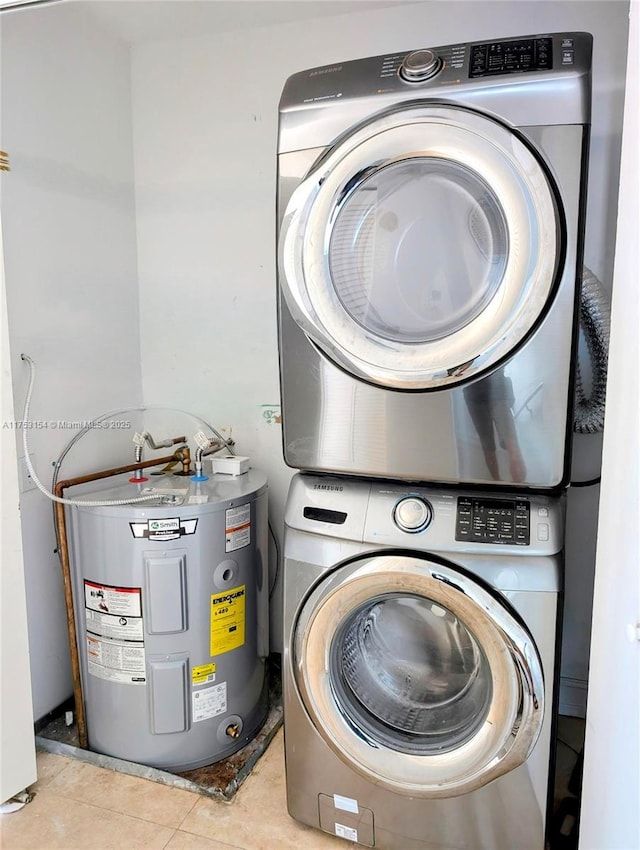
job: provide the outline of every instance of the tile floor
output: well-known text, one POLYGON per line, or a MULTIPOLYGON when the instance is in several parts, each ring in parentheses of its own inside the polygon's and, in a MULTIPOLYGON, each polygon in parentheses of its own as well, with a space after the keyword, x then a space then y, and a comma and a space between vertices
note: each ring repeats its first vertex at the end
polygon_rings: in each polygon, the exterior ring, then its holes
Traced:
MULTIPOLYGON (((0 815, 0 844, 3 850, 190 850, 302 850, 344 850, 346 842, 297 823, 288 816, 285 799, 283 732, 281 728, 267 750, 231 802, 225 802, 101 768, 59 755, 38 751, 38 782, 30 788, 36 793, 32 801, 18 812, 0 815)), ((584 722, 560 717, 558 759, 556 802, 564 796, 566 785, 582 741, 584 722)))
POLYGON ((345 842, 297 823, 288 816, 285 799, 283 733, 281 729, 231 802, 225 802, 101 768, 59 755, 38 751, 38 782, 29 789, 35 792, 33 800, 18 812, 0 815, 0 845, 3 850, 166 850, 286 850, 344 850, 345 842))

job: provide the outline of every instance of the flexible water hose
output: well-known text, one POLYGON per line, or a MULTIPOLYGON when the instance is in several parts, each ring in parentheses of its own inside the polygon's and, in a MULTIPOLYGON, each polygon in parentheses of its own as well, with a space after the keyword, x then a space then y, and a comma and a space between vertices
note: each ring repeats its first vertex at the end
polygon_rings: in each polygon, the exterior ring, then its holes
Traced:
POLYGON ((581 375, 579 361, 576 370, 576 400, 574 416, 574 431, 583 434, 593 434, 603 430, 605 407, 610 315, 610 309, 607 296, 600 281, 591 270, 584 266, 583 271, 580 306, 580 325, 584 335, 590 359, 592 375, 592 387, 590 395, 586 397, 581 375))
POLYGON ((59 503, 77 506, 104 507, 133 504, 158 499, 158 495, 137 496, 129 499, 113 500, 102 500, 86 501, 70 499, 57 496, 47 490, 38 478, 31 462, 29 454, 27 434, 28 428, 26 424, 29 420, 29 411, 35 378, 36 368, 35 363, 32 358, 22 353, 21 358, 29 364, 30 374, 23 415, 23 429, 22 438, 26 464, 32 480, 39 490, 52 501, 59 503))

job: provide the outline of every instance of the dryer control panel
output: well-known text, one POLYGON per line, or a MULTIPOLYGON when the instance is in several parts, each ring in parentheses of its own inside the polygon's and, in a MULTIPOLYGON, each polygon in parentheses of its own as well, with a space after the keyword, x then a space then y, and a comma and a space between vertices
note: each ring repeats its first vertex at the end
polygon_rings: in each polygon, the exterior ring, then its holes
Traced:
MULTIPOLYGON (((471 45, 469 74, 471 78, 501 74, 519 73, 529 71, 547 71, 553 69, 553 43, 550 37, 532 38, 471 45)), ((562 42, 563 46, 562 58, 565 65, 573 64, 575 38, 565 37, 562 42), (565 50, 564 45, 571 45, 565 50), (564 61, 565 56, 571 61, 564 61)))
MULTIPOLYGON (((517 96, 535 105, 550 100, 546 92, 552 92, 556 101, 560 101, 564 120, 571 124, 572 119, 567 111, 576 95, 564 90, 571 85, 566 78, 588 75, 591 64, 592 35, 582 32, 547 32, 512 38, 437 46, 426 44, 418 45, 412 50, 395 52, 307 69, 291 76, 285 84, 280 103, 280 114, 302 108, 306 111, 314 105, 323 110, 323 122, 328 105, 343 108, 346 101, 371 97, 379 101, 387 95, 393 96, 393 101, 415 98, 420 91, 464 100, 500 76, 528 75, 536 83, 532 90, 517 91, 517 96)), ((371 111, 351 115, 352 124, 356 124, 371 111)), ((302 145, 293 148, 283 147, 281 138, 278 150, 302 149, 302 145)), ((311 122, 317 137, 317 122, 311 122)))

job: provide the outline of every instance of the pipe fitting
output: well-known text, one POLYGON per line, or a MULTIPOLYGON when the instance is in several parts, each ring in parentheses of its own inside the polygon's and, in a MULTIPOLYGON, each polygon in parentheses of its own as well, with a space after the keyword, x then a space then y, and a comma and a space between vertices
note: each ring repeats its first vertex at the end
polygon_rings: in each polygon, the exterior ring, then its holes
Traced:
MULTIPOLYGON (((148 478, 143 475, 142 468, 139 468, 134 471, 134 475, 129 480, 130 483, 143 483, 149 480, 148 478)), ((142 444, 137 442, 135 445, 135 463, 139 465, 142 461, 142 456, 143 448, 142 444)))
POLYGON ((177 475, 186 476, 191 474, 190 465, 191 467, 191 456, 189 446, 185 446, 176 450, 173 455, 174 459, 182 464, 182 470, 175 473, 177 475))
POLYGON ((140 436, 149 446, 153 450, 170 447, 184 443, 186 443, 186 436, 180 436, 163 440, 156 443, 149 432, 145 431, 140 436))

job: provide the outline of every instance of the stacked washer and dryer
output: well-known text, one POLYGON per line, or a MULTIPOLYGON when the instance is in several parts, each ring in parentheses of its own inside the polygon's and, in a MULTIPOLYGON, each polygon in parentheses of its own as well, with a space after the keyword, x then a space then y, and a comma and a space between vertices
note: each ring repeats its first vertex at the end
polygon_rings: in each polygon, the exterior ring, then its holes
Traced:
POLYGON ((591 35, 563 33, 434 48, 374 57, 301 72, 288 79, 281 99, 278 160, 279 336, 285 461, 299 471, 292 480, 285 514, 283 683, 288 808, 293 818, 358 844, 390 850, 543 850, 549 801, 563 556, 564 492, 568 479, 590 111, 591 35))

